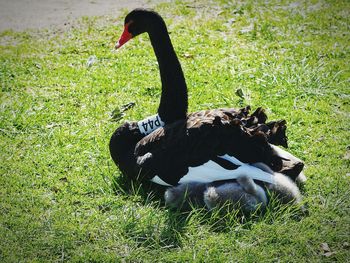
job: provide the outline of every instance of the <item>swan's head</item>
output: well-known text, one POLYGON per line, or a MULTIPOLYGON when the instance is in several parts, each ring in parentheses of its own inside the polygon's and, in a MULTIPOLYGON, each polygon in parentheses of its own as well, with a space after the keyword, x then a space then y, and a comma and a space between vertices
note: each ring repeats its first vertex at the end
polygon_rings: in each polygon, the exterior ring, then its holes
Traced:
POLYGON ((143 9, 135 9, 129 13, 125 18, 124 25, 124 30, 118 42, 116 43, 115 48, 118 49, 132 38, 136 36, 145 32, 150 32, 154 29, 160 24, 164 23, 163 19, 161 18, 159 14, 151 10, 143 9))

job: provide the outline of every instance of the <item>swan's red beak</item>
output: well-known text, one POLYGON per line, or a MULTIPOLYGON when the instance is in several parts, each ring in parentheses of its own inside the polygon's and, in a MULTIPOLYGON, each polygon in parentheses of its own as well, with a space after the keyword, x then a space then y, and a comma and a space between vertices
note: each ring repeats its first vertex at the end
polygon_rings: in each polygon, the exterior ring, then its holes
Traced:
POLYGON ((115 47, 117 49, 119 48, 127 42, 133 37, 131 33, 130 34, 128 30, 129 24, 129 23, 124 26, 124 30, 120 38, 116 44, 115 47))

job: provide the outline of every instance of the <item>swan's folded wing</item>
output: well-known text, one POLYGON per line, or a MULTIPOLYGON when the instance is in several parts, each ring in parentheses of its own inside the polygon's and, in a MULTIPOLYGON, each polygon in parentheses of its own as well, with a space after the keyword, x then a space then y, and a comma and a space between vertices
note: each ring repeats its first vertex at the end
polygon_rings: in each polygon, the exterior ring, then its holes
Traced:
POLYGON ((286 175, 292 179, 294 181, 295 181, 304 168, 304 164, 302 160, 296 157, 290 153, 286 151, 281 148, 274 145, 271 145, 271 146, 275 152, 282 160, 282 166, 281 168, 278 172, 282 173, 286 175))
POLYGON ((148 135, 138 142, 135 148, 135 155, 139 166, 144 169, 150 172, 150 176, 158 175, 161 179, 170 184, 176 184, 182 176, 188 173, 188 168, 198 166, 219 155, 229 154, 244 162, 259 162, 271 163, 271 148, 268 143, 264 134, 258 131, 252 134, 244 127, 244 123, 238 119, 222 118, 222 112, 217 115, 212 115, 208 114, 198 119, 193 117, 189 120, 185 120, 176 122, 159 129, 148 135))
POLYGON ((187 120, 181 120, 170 124, 156 130, 139 141, 135 148, 135 154, 138 166, 148 171, 150 176, 158 175, 163 180, 168 183, 173 185, 177 183, 183 175, 187 174, 189 167, 196 167, 205 163, 217 156, 228 154, 235 157, 245 163, 251 163, 262 162, 266 164, 275 171, 287 171, 291 170, 295 172, 295 163, 287 161, 273 150, 269 142, 269 138, 273 138, 273 135, 279 134, 282 139, 286 141, 285 130, 285 121, 273 122, 265 124, 266 116, 262 110, 255 111, 252 115, 248 115, 246 111, 229 111, 229 109, 218 109, 220 110, 202 111, 189 115, 187 120))

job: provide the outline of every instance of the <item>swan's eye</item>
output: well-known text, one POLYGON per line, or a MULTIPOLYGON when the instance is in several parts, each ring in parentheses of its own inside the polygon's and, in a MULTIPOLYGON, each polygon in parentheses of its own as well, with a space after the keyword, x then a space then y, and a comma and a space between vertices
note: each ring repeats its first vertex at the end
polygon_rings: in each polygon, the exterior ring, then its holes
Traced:
POLYGON ((129 33, 133 35, 134 37, 135 33, 134 35, 136 27, 134 26, 136 26, 134 22, 132 20, 130 21, 129 22, 125 24, 125 29, 127 29, 129 33))
POLYGON ((137 36, 142 33, 145 32, 144 26, 141 21, 137 20, 138 21, 130 20, 126 25, 125 23, 125 28, 127 28, 129 33, 134 37, 137 36))

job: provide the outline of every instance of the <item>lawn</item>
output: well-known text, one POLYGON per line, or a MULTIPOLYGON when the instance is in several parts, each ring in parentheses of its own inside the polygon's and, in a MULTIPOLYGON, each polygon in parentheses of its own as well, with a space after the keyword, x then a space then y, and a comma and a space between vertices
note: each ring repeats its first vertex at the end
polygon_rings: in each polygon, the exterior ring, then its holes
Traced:
POLYGON ((157 197, 145 194, 138 186, 128 187, 122 184, 121 175, 110 157, 108 147, 109 139, 114 130, 126 120, 139 120, 155 113, 159 102, 160 86, 158 67, 147 35, 142 35, 126 44, 117 52, 113 50, 114 43, 122 32, 124 17, 83 18, 72 28, 64 32, 57 30, 17 32, 8 31, 0 33, 0 69, 1 91, 0 122, 0 186, 0 262, 45 262, 49 261, 112 262, 228 262, 344 262, 350 259, 350 203, 349 199, 350 171, 349 167, 350 157, 350 68, 350 1, 211 1, 210 0, 159 4, 156 9, 166 20, 175 49, 183 66, 189 90, 189 111, 220 107, 263 106, 271 119, 286 119, 288 124, 289 151, 305 161, 305 173, 308 180, 302 192, 309 214, 303 215, 288 207, 274 207, 264 216, 242 221, 234 215, 207 214, 199 209, 185 215, 168 211, 157 197), (123 105, 132 102, 136 105, 123 113, 123 105))

